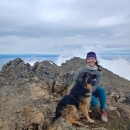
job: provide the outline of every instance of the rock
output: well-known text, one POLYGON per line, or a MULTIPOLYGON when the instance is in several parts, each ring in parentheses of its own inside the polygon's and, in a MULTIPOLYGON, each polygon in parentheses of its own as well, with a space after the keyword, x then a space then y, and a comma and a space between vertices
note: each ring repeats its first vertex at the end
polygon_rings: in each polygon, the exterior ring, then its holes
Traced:
POLYGON ((27 106, 25 108, 24 106, 23 115, 25 118, 26 118, 32 123, 42 124, 44 121, 44 115, 42 113, 35 110, 27 106))
POLYGON ((112 97, 116 95, 115 92, 111 92, 109 96, 110 97, 112 97))
POLYGON ((100 128, 92 128, 92 130, 109 130, 103 127, 98 127, 100 128))
POLYGON ((60 123, 60 127, 59 127, 60 129, 59 130, 61 129, 61 130, 76 130, 70 123, 67 123, 67 122, 62 122, 60 123), (61 128, 62 128, 62 129, 61 128))
POLYGON ((120 118, 121 115, 117 110, 117 114, 120 118))
POLYGON ((30 91, 31 97, 29 98, 35 98, 35 99, 39 97, 42 97, 43 98, 45 94, 45 92, 39 87, 38 87, 34 84, 32 84, 29 91, 30 91))
POLYGON ((54 92, 62 94, 66 94, 69 90, 70 88, 71 90, 73 79, 73 77, 75 73, 72 72, 68 73, 70 72, 66 73, 63 73, 60 75, 59 76, 56 80, 54 87, 54 92))
POLYGON ((106 107, 110 110, 116 110, 117 108, 118 107, 114 107, 110 105, 109 105, 106 107))
POLYGON ((0 129, 3 130, 13 130, 15 127, 15 123, 10 120, 4 120, 0 119, 0 129))
POLYGON ((78 130, 90 130, 92 129, 86 128, 78 128, 78 130))

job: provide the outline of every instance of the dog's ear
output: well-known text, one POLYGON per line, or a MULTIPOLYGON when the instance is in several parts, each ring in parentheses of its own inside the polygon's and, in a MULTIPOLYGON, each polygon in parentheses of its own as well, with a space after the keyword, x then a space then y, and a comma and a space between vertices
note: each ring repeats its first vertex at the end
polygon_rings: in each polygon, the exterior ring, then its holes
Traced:
POLYGON ((78 82, 83 83, 83 82, 86 78, 87 76, 88 78, 88 73, 86 72, 82 72, 84 73, 81 73, 78 79, 78 82))
POLYGON ((81 73, 78 79, 78 83, 79 81, 82 85, 87 83, 87 79, 89 78, 90 74, 87 72, 83 72, 85 73, 81 73))

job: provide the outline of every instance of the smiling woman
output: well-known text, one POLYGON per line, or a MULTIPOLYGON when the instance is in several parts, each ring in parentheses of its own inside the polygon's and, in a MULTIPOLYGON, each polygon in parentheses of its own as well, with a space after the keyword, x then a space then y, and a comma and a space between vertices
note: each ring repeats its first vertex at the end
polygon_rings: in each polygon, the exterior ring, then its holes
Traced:
POLYGON ((94 73, 96 76, 96 77, 93 81, 92 89, 92 93, 91 106, 97 106, 98 104, 98 97, 100 102, 101 116, 101 120, 104 122, 108 122, 106 111, 106 94, 105 90, 101 85, 102 76, 102 72, 99 68, 99 66, 97 60, 96 53, 94 52, 88 52, 86 58, 86 66, 84 66, 80 68, 79 69, 75 75, 74 78, 72 87, 73 85, 74 87, 76 83, 80 74, 86 72, 87 72, 93 75, 94 73))

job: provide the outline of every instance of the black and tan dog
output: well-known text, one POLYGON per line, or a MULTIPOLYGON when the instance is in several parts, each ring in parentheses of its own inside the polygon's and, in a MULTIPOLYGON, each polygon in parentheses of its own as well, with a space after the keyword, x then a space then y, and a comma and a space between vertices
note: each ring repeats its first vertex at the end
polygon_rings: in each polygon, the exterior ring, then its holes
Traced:
POLYGON ((87 113, 91 111, 89 110, 91 98, 92 93, 91 92, 92 88, 91 81, 96 78, 96 75, 92 75, 86 72, 83 72, 79 77, 75 85, 71 90, 69 95, 65 95, 58 104, 56 108, 56 115, 52 119, 48 120, 45 121, 42 127, 42 130, 52 130, 52 128, 56 120, 61 117, 66 116, 68 116, 67 117, 66 121, 71 123, 74 124, 80 125, 81 123, 73 119, 74 115, 75 117, 76 112, 78 109, 81 110, 81 111, 86 118, 87 118, 88 122, 93 123, 94 121, 89 117, 89 113, 87 113))

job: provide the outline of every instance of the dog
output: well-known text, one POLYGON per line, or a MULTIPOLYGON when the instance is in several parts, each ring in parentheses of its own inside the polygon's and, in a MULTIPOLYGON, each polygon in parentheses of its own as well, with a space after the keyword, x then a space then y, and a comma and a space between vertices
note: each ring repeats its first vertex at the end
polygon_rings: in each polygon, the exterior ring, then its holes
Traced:
MULTIPOLYGON (((54 117, 49 120, 45 120, 44 124, 43 122, 42 130, 52 130, 53 127, 56 120, 60 118, 60 117, 67 116, 66 121, 76 125, 81 125, 81 123, 73 119, 78 109, 79 110, 82 112, 82 113, 90 123, 94 123, 94 119, 93 121, 89 116, 89 112, 91 112, 91 110, 89 110, 91 98, 92 92, 92 88, 91 81, 96 78, 96 74, 92 75, 90 73, 86 72, 82 73, 81 73, 76 83, 72 89, 71 90, 69 94, 70 95, 65 95, 60 101, 57 106, 56 109, 55 117, 54 117)), ((75 119, 78 119, 78 117, 75 117, 75 119)))

